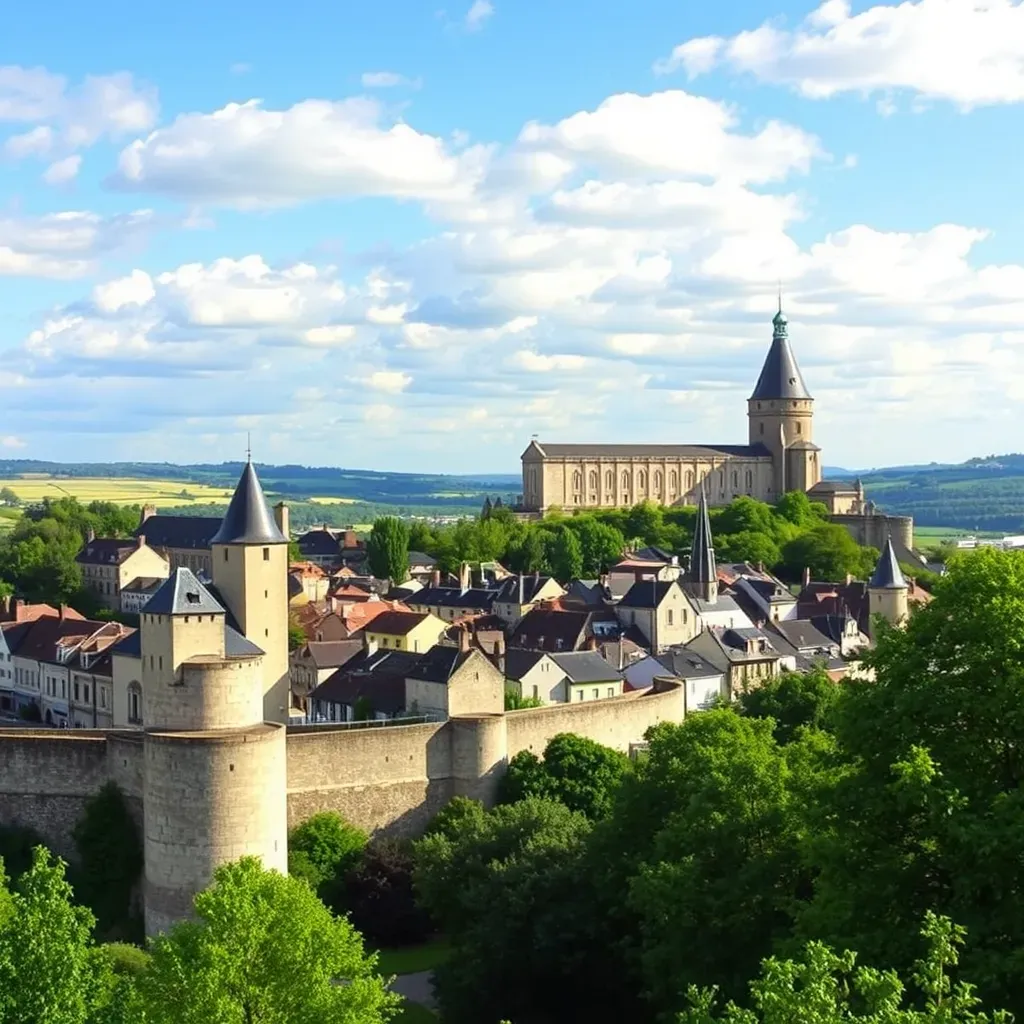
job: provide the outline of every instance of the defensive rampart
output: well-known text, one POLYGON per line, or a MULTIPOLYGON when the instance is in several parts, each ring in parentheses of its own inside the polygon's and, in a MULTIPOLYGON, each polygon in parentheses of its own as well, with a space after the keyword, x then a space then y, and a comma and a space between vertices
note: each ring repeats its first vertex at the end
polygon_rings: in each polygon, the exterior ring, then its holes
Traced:
MULTIPOLYGON (((659 680, 654 692, 491 715, 464 716, 441 723, 394 725, 375 728, 290 727, 286 735, 287 822, 291 827, 319 811, 333 810, 370 832, 416 835, 447 800, 457 793, 489 801, 509 759, 523 749, 541 753, 552 736, 571 731, 624 751, 657 722, 683 720, 685 692, 678 683, 659 680)), ((142 733, 129 731, 0 730, 0 824, 15 823, 33 826, 53 849, 66 857, 72 853, 71 831, 89 797, 111 778, 122 788, 141 825, 144 762, 142 733)), ((191 789, 196 801, 219 803, 214 780, 199 773, 190 781, 176 776, 184 805, 191 789)), ((193 836, 197 847, 209 844, 209 837, 193 836)))

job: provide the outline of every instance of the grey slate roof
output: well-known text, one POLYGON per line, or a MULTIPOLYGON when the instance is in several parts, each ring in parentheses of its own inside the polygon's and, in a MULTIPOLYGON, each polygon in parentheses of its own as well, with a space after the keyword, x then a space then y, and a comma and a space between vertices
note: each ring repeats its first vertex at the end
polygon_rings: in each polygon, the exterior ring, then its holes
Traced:
POLYGON ((752 400, 793 399, 811 399, 789 344, 787 321, 781 309, 773 320, 774 329, 772 343, 751 397, 752 400))
POLYGON ((146 614, 161 615, 206 614, 225 614, 225 609, 209 592, 190 569, 179 566, 145 604, 144 610, 146 614))
POLYGON ((595 651, 575 651, 564 653, 552 653, 550 657, 566 675, 570 682, 575 684, 622 681, 623 675, 595 651))
POLYGON ((588 457, 628 459, 634 457, 679 457, 696 458, 723 455, 739 457, 771 457, 768 450, 763 444, 745 445, 605 444, 574 444, 534 442, 544 456, 554 458, 575 458, 588 457))
POLYGON ((881 553, 874 572, 869 584, 870 588, 883 589, 907 589, 907 584, 899 565, 893 546, 891 537, 888 537, 884 548, 881 553))
POLYGON ((656 660, 677 678, 685 680, 706 678, 723 675, 722 670, 696 652, 683 647, 670 649, 662 654, 656 656, 656 660))
POLYGON ((671 589, 677 586, 676 581, 641 580, 634 583, 619 602, 619 606, 624 608, 653 609, 658 607, 666 597, 671 589))
POLYGON ((210 538, 219 530, 222 520, 218 517, 183 516, 158 514, 148 517, 136 530, 134 536, 145 536, 148 545, 157 548, 190 549, 201 550, 210 548, 210 538))
POLYGON ((549 655, 544 651, 510 648, 506 650, 504 671, 507 679, 518 681, 536 666, 539 661, 549 655))
POLYGON ((695 583, 711 583, 717 581, 717 571, 705 491, 702 480, 700 487, 699 503, 691 551, 691 558, 686 577, 687 581, 695 583))
POLYGON ((244 468, 220 527, 216 534, 211 538, 210 544, 285 544, 287 540, 280 531, 268 507, 254 467, 250 461, 244 468))
POLYGON ((831 638, 820 632, 810 620, 793 619, 771 623, 771 627, 800 652, 834 647, 835 643, 831 638))
POLYGON ((504 579, 496 590, 496 600, 503 603, 509 603, 528 604, 533 602, 537 593, 549 582, 550 577, 531 574, 519 574, 504 579))
POLYGON ((490 610, 498 596, 498 591, 492 589, 474 588, 463 591, 458 587, 424 587, 406 595, 403 599, 408 603, 415 606, 461 608, 490 610))
POLYGON ((450 679, 473 653, 451 646, 435 645, 422 655, 418 662, 408 670, 408 677, 417 680, 447 684, 450 679))
POLYGON ((232 657, 261 656, 266 652, 250 641, 243 635, 225 624, 225 656, 232 657))

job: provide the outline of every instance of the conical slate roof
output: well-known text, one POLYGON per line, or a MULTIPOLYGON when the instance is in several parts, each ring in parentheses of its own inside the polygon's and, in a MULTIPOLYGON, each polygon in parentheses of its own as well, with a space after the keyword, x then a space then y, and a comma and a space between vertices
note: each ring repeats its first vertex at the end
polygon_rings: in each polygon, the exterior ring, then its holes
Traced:
POLYGON ((247 462, 219 529, 211 539, 210 544, 282 544, 287 542, 277 525, 268 507, 254 467, 251 462, 247 462))
POLYGON ((225 614, 225 610, 213 597, 190 569, 179 566, 153 595, 143 608, 144 614, 167 615, 196 614, 225 614))
POLYGON ((687 580, 694 583, 708 583, 717 581, 717 572, 707 504, 704 488, 702 480, 696 521, 687 580))
POLYGON ((889 537, 876 565, 874 573, 869 584, 869 588, 882 589, 906 589, 907 585, 893 548, 891 537, 889 537))
POLYGON ((752 400, 811 399, 789 344, 787 320, 780 309, 773 320, 773 336, 772 343, 751 397, 752 400))

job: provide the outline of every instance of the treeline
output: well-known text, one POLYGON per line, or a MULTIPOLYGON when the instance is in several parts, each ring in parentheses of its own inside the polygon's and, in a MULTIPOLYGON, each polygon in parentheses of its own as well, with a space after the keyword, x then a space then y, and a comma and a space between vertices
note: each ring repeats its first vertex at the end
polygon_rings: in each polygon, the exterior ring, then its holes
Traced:
POLYGON ((542 760, 520 753, 510 764, 501 806, 491 811, 464 799, 449 804, 417 847, 416 881, 422 902, 450 939, 452 956, 436 977, 445 1020, 452 1024, 493 1024, 502 1019, 543 1024, 565 1021, 709 1022, 718 1019, 708 1000, 751 1007, 724 1013, 729 1022, 859 1021, 885 1022, 1003 1020, 979 1015, 970 989, 955 989, 937 962, 953 966, 966 928, 961 968, 986 1004, 1024 1013, 1024 718, 1019 709, 1024 665, 1024 554, 987 550, 954 559, 929 606, 916 610, 905 630, 885 630, 865 662, 875 677, 834 684, 822 673, 785 676, 742 698, 738 708, 721 707, 651 729, 646 753, 634 763, 579 738, 554 740, 542 760), (917 980, 913 1012, 901 1010, 899 978, 917 980), (834 950, 858 950, 861 973, 834 950))
MULTIPOLYGON (((666 507, 645 501, 630 508, 597 510, 571 515, 553 513, 537 521, 521 521, 505 508, 494 509, 489 515, 440 528, 416 521, 409 526, 409 548, 435 556, 444 570, 454 572, 461 562, 498 561, 514 572, 548 572, 563 581, 575 578, 595 578, 621 557, 625 549, 654 545, 685 560, 689 554, 696 512, 694 507, 666 507)), ((777 571, 784 580, 797 581, 806 567, 816 579, 838 580, 849 574, 862 579, 871 572, 879 554, 876 549, 859 547, 843 527, 829 523, 825 506, 810 501, 804 492, 790 492, 773 506, 743 495, 724 507, 710 510, 716 555, 720 561, 747 561, 777 571)))

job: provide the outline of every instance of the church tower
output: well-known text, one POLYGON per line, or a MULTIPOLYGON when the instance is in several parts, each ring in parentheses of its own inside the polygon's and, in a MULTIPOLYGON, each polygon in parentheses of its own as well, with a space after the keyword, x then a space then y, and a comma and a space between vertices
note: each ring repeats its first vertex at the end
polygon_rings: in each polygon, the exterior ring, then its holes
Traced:
POLYGON ((909 588, 895 554, 890 536, 886 541, 871 579, 868 584, 870 620, 879 615, 892 625, 898 625, 905 621, 908 615, 908 602, 909 588))
POLYGON ((813 400, 807 389, 789 343, 787 318, 783 314, 780 301, 779 309, 773 320, 773 336, 771 346, 748 404, 749 439, 750 445, 763 445, 773 455, 774 481, 771 498, 776 501, 784 492, 798 490, 807 491, 821 480, 820 450, 813 442, 813 400))
POLYGON ((692 596, 708 603, 713 603, 717 600, 718 592, 717 568, 715 558, 705 491, 701 481, 699 503, 691 551, 690 563, 683 584, 685 590, 692 596))
POLYGON ((287 723, 290 703, 288 646, 288 540, 269 511, 254 465, 248 460, 219 529, 211 540, 213 583, 247 639, 263 651, 264 693, 264 717, 266 721, 287 723))

